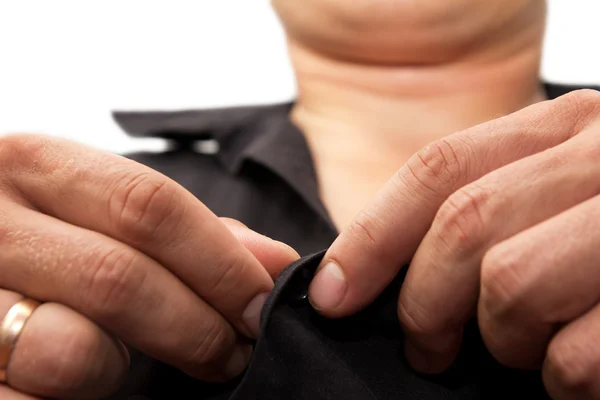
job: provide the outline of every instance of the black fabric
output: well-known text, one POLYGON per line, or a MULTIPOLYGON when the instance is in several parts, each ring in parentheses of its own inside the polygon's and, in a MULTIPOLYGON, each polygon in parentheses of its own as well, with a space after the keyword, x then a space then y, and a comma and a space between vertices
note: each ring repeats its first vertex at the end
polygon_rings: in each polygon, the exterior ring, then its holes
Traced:
POLYGON ((405 269, 371 306, 351 317, 335 320, 325 318, 314 312, 307 299, 307 292, 310 281, 323 255, 324 251, 303 258, 285 269, 279 277, 262 313, 261 332, 256 344, 253 358, 243 378, 225 385, 208 385, 184 376, 167 367, 149 379, 143 390, 128 399, 145 400, 179 399, 244 400, 254 399, 273 400, 319 400, 324 399, 365 400, 403 399, 408 400, 459 400, 524 398, 533 400, 548 399, 538 371, 519 371, 506 368, 497 363, 485 349, 474 320, 466 327, 464 343, 458 358, 445 373, 434 376, 420 375, 411 370, 403 357, 403 335, 396 313, 397 300, 405 269))
MULTIPOLYGON (((450 371, 436 378, 418 376, 405 366, 402 354, 402 336, 395 312, 395 305, 402 276, 369 308, 356 316, 342 320, 328 320, 318 316, 307 303, 305 293, 318 259, 317 255, 287 268, 278 280, 263 318, 263 332, 246 375, 224 385, 211 385, 192 379, 175 369, 131 349, 130 372, 121 389, 110 400, 214 399, 218 400, 263 399, 397 399, 426 399, 525 398, 540 398, 542 392, 538 374, 513 371, 500 367, 487 353, 478 334, 475 320, 467 327, 462 354, 450 371)), ((129 134, 139 137, 164 137, 172 143, 171 150, 163 153, 134 153, 127 156, 167 175, 188 189, 217 215, 237 219, 256 231, 289 244, 305 257, 328 247, 338 235, 318 193, 318 184, 309 148, 301 131, 291 122, 289 115, 293 102, 268 106, 152 113, 115 113, 115 121, 129 134), (206 141, 216 141, 220 151, 209 154, 196 150, 206 141)), ((581 87, 546 84, 545 88, 550 99, 581 87)))
POLYGON ((458 358, 448 371, 435 377, 418 375, 409 368, 403 356, 403 336, 396 313, 397 299, 406 268, 399 276, 369 308, 349 318, 333 320, 322 317, 313 310, 306 299, 308 285, 324 253, 324 251, 300 260, 286 269, 276 282, 276 287, 266 305, 262 315, 261 334, 256 345, 254 357, 243 380, 231 398, 233 400, 258 399, 272 400, 279 399, 337 399, 360 400, 410 399, 432 400, 509 398, 548 399, 539 372, 510 370, 498 364, 486 350, 478 331, 476 321, 472 321, 466 329, 464 345, 458 358))

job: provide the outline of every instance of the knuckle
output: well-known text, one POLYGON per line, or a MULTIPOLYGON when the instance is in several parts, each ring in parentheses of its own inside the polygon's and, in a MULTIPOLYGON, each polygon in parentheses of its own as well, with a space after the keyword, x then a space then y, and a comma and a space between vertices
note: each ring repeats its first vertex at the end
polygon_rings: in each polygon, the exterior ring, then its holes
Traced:
POLYGON ((90 329, 75 328, 65 331, 61 347, 61 351, 62 357, 58 357, 54 359, 55 365, 49 370, 55 374, 52 380, 56 388, 76 391, 81 387, 85 387, 88 382, 93 382, 98 380, 101 371, 98 367, 98 360, 102 360, 102 354, 99 354, 99 349, 103 348, 102 340, 99 334, 90 329))
POLYGON ((358 243, 369 248, 373 247, 377 245, 377 241, 375 232, 377 232, 378 228, 376 224, 377 218, 371 218, 363 211, 360 215, 351 222, 346 231, 346 232, 351 238, 353 243, 358 243))
POLYGON ((486 224, 484 219, 490 199, 490 197, 486 190, 478 186, 470 185, 460 189, 448 198, 442 205, 438 211, 433 223, 433 230, 444 240, 446 244, 457 250, 469 250, 481 243, 484 238, 486 224))
POLYGON ((591 105, 600 106, 600 91, 591 89, 578 89, 580 90, 575 90, 563 96, 562 95, 563 100, 569 102, 578 108, 582 107, 586 107, 591 104, 591 105))
POLYGON ((18 166, 28 167, 33 166, 35 162, 42 158, 41 156, 46 153, 50 141, 50 137, 40 135, 26 134, 22 133, 16 134, 3 135, 0 139, 0 166, 4 168, 12 168, 18 166))
MULTIPOLYGON (((426 147, 412 156, 406 163, 407 170, 410 175, 410 181, 416 182, 417 186, 429 192, 438 193, 445 191, 456 186, 460 178, 462 168, 454 146, 448 139, 442 139, 426 147)), ((399 173, 403 175, 406 171, 402 168, 399 173)))
MULTIPOLYGON (((216 302, 220 302, 224 299, 230 298, 232 294, 239 290, 240 287, 246 287, 242 283, 247 277, 246 271, 249 267, 249 260, 242 254, 233 254, 216 262, 213 274, 211 278, 211 293, 207 293, 205 297, 209 300, 216 302)), ((222 302, 226 304, 231 302, 222 302)))
POLYGON ((136 254, 127 250, 117 249, 113 249, 90 256, 88 264, 80 269, 80 279, 85 303, 92 313, 103 318, 109 318, 120 315, 121 310, 131 304, 136 294, 146 277, 146 271, 138 266, 136 254))
POLYGON ((561 387, 569 389, 575 389, 585 387, 594 380, 594 372, 597 366, 593 361, 589 355, 593 353, 571 343, 564 341, 553 340, 550 344, 547 352, 546 363, 552 379, 561 387))
POLYGON ((485 310, 491 315, 496 316, 514 312, 516 310, 526 311, 522 300, 526 289, 521 272, 523 264, 522 257, 515 253, 506 251, 497 247, 493 247, 483 256, 481 271, 480 296, 480 301, 485 310))
POLYGON ((589 121, 600 114, 600 91, 589 89, 580 89, 568 93, 556 99, 556 103, 559 108, 558 112, 565 116, 566 120, 576 121, 573 125, 574 134, 578 133, 589 121))
POLYGON ((145 243, 151 241, 160 233, 161 241, 171 236, 161 230, 173 229, 182 222, 184 209, 181 205, 180 191, 174 182, 165 177, 147 172, 125 175, 111 190, 109 196, 109 214, 111 222, 118 232, 128 239, 138 243, 145 243))
POLYGON ((413 301, 409 301, 406 296, 402 296, 398 304, 398 316, 405 331, 408 336, 419 337, 426 337, 434 334, 438 332, 443 328, 439 319, 432 313, 428 311, 423 307, 413 301))
POLYGON ((225 325, 215 318, 213 318, 205 325, 204 330, 201 334, 195 335, 196 341, 193 345, 192 351, 187 353, 190 357, 184 360, 184 364, 187 369, 193 370, 200 367, 217 363, 222 360, 224 355, 234 344, 228 331, 225 325))

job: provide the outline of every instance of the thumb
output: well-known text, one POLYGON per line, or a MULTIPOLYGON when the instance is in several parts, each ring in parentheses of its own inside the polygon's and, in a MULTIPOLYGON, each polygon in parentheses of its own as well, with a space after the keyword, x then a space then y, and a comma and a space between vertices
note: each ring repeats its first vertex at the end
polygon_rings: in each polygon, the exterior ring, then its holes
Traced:
POLYGON ((256 232, 250 229, 242 223, 234 219, 228 218, 219 218, 240 242, 243 245, 248 249, 263 266, 272 278, 275 279, 283 269, 293 262, 300 258, 299 254, 291 247, 284 243, 272 239, 256 232))

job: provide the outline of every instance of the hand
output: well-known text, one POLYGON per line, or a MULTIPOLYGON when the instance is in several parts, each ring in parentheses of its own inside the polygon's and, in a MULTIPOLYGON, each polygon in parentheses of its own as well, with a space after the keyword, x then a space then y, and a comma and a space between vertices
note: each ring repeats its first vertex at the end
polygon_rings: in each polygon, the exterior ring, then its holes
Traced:
POLYGON ((320 312, 331 317, 339 317, 355 312, 373 300, 407 262, 411 263, 398 303, 399 318, 407 335, 406 354, 412 365, 421 372, 436 373, 448 367, 458 353, 464 323, 476 314, 486 346, 501 363, 516 368, 543 368, 543 377, 548 391, 557 399, 600 398, 600 184, 600 92, 578 91, 554 100, 537 104, 510 115, 450 136, 432 144, 411 158, 330 248, 310 289, 311 301, 320 312))
POLYGON ((25 325, 10 359, 7 385, 0 385, 0 398, 8 400, 27 399, 29 395, 66 399, 103 398, 118 386, 128 367, 126 343, 195 377, 206 380, 225 380, 242 372, 250 358, 251 346, 248 339, 257 335, 259 313, 267 293, 273 288, 273 276, 299 256, 292 249, 249 230, 238 222, 218 218, 190 193, 166 177, 135 162, 66 141, 39 136, 15 135, 0 138, 0 304, 0 320, 23 295, 42 302, 25 325))

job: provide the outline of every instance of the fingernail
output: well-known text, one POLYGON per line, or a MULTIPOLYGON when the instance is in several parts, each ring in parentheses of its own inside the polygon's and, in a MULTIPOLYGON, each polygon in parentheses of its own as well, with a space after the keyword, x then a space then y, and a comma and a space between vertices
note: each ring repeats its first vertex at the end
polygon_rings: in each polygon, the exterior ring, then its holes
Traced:
POLYGON ((259 333, 260 327, 260 319, 262 310, 265 303, 270 293, 262 293, 253 298, 248 305, 245 310, 242 317, 244 322, 247 327, 253 338, 257 338, 259 333))
POLYGON ((318 271, 309 288, 309 299, 314 308, 318 310, 333 310, 340 304, 344 297, 348 287, 344 274, 340 267, 335 262, 330 262, 318 271))
POLYGON ((425 354, 417 347, 407 340, 405 343, 405 356, 411 366, 417 371, 421 373, 428 373, 430 369, 430 365, 428 360, 425 354))
POLYGON ((291 255, 293 255, 293 259, 296 260, 300 258, 300 256, 297 252, 297 251, 287 244, 283 242, 275 240, 272 240, 275 242, 283 248, 285 248, 287 252, 291 255))
POLYGON ((249 362, 252 355, 253 349, 251 345, 237 345, 234 350, 232 354, 228 361, 224 367, 223 374, 227 377, 233 377, 237 376, 244 371, 249 362))

